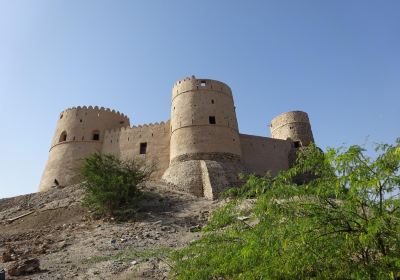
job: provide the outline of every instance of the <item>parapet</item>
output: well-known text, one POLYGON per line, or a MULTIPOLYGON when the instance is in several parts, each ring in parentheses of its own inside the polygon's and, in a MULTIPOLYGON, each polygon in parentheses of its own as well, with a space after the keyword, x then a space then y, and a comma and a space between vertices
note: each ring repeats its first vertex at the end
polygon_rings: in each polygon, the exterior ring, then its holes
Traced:
POLYGON ((60 113, 55 132, 51 145, 51 149, 55 146, 62 144, 72 144, 83 141, 87 142, 92 140, 101 142, 104 137, 104 131, 114 128, 118 128, 130 125, 130 121, 127 116, 115 110, 107 108, 95 106, 80 106, 76 107, 72 107, 65 110, 60 113), (95 133, 98 136, 94 136, 95 133))
POLYGON ((60 119, 62 118, 64 114, 69 112, 70 111, 77 111, 75 110, 92 112, 94 111, 98 114, 106 113, 109 114, 115 114, 123 119, 129 125, 130 122, 129 117, 122 113, 113 109, 108 108, 104 107, 94 106, 89 106, 83 105, 85 106, 81 106, 71 107, 66 109, 60 113, 60 119))
POLYGON ((169 120, 164 122, 164 121, 153 123, 135 125, 109 129, 105 131, 105 137, 109 138, 112 137, 119 136, 120 134, 129 133, 133 133, 138 132, 138 133, 144 130, 149 130, 158 131, 169 132, 169 128, 170 124, 169 120))
POLYGON ((222 82, 216 80, 206 79, 199 79, 194 76, 191 76, 178 81, 174 84, 172 91, 173 95, 172 96, 172 100, 178 95, 185 92, 191 91, 202 90, 202 91, 207 90, 211 90, 215 92, 220 92, 228 95, 232 97, 232 92, 229 86, 222 82))

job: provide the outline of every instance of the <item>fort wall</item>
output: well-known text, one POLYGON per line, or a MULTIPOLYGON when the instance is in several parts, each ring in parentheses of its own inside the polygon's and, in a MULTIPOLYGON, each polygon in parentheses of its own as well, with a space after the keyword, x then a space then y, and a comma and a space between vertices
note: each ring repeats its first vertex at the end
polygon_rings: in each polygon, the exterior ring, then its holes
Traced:
POLYGON ((268 172, 275 176, 280 170, 288 169, 296 158, 296 149, 308 145, 314 141, 309 118, 305 112, 297 111, 286 112, 273 119, 270 126, 272 138, 241 134, 239 132, 232 92, 228 85, 215 80, 197 78, 193 76, 176 82, 172 88, 171 121, 130 127, 129 117, 113 110, 96 107, 76 107, 65 110, 60 115, 51 144, 48 160, 38 190, 44 191, 55 185, 55 179, 62 187, 80 182, 79 170, 84 158, 96 152, 113 155, 121 159, 141 159, 148 165, 156 167, 151 179, 165 181, 174 189, 211 199, 217 197, 219 193, 229 187, 241 184, 238 174, 243 172, 263 175, 268 172))
POLYGON ((240 139, 242 151, 242 160, 246 170, 246 172, 263 176, 269 171, 273 177, 275 175, 281 170, 285 170, 289 168, 289 156, 293 146, 293 143, 289 140, 284 140, 258 136, 240 134, 240 139))
POLYGON ((123 159, 133 159, 135 158, 143 160, 148 165, 155 165, 155 171, 152 176, 152 179, 160 179, 162 175, 169 165, 170 133, 169 131, 170 121, 153 124, 147 124, 138 126, 128 127, 106 131, 102 151, 103 154, 111 154, 123 159))

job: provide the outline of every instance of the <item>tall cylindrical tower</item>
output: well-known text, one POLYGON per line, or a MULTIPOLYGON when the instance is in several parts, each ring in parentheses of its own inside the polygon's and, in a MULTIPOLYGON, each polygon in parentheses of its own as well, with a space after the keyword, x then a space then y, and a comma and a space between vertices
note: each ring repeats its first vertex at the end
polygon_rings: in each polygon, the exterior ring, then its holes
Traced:
POLYGON ((179 81, 173 86, 172 93, 171 120, 171 136, 170 157, 171 163, 178 161, 184 161, 190 159, 218 159, 226 157, 241 157, 241 149, 238 128, 233 98, 231 90, 226 84, 218 81, 206 79, 199 79, 192 77, 179 81))
POLYGON ((285 140, 289 138, 293 141, 296 148, 309 145, 312 142, 314 142, 312 131, 309 119, 307 113, 300 111, 292 111, 281 114, 273 119, 270 126, 271 134, 273 138, 281 139, 285 140))
POLYGON ((237 122, 233 98, 231 90, 226 84, 218 81, 206 79, 198 79, 193 76, 179 81, 172 88, 170 156, 170 165, 163 176, 163 180, 178 189, 199 196, 213 198, 226 188, 235 185, 238 181, 237 174, 242 171, 241 158, 241 148, 237 122))
POLYGON ((105 130, 122 127, 130 125, 129 118, 119 112, 101 107, 83 106, 84 107, 71 108, 61 112, 51 144, 48 160, 41 179, 39 187, 39 191, 45 191, 55 185, 55 180, 62 186, 70 185, 79 182, 79 170, 84 158, 93 153, 101 151, 105 130))

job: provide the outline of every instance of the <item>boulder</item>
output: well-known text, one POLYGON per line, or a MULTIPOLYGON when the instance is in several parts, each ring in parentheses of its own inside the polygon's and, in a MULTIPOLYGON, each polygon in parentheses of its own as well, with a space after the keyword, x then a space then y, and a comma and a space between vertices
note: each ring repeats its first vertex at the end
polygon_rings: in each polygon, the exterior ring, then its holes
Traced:
POLYGON ((38 259, 32 258, 28 258, 30 259, 25 259, 16 261, 9 266, 7 270, 8 274, 11 276, 19 276, 23 275, 30 274, 40 271, 40 263, 38 259))
POLYGON ((0 256, 0 260, 1 262, 5 263, 15 260, 15 253, 13 249, 11 248, 9 248, 3 252, 2 253, 0 256))

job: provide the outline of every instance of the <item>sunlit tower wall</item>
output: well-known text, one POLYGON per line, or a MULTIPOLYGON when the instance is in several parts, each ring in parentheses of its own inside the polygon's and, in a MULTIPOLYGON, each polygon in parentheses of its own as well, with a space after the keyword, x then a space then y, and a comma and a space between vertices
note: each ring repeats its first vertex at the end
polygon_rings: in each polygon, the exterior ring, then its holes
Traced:
POLYGON ((313 135, 309 118, 306 112, 300 111, 291 111, 282 114, 274 118, 271 122, 270 128, 272 137, 278 139, 284 139, 282 140, 290 139, 293 141, 295 149, 303 146, 307 146, 314 141, 313 135))
POLYGON ((230 88, 225 84, 219 81, 204 79, 188 78, 182 81, 178 81, 174 86, 172 91, 171 124, 171 150, 170 154, 171 164, 175 161, 181 161, 189 159, 219 159, 225 155, 240 158, 241 154, 237 121, 236 116, 233 98, 230 88))
POLYGON ((207 166, 216 162, 222 163, 221 168, 227 174, 227 164, 234 162, 240 162, 241 158, 241 148, 237 121, 232 93, 228 85, 215 80, 205 79, 198 79, 193 76, 182 80, 175 83, 172 90, 171 119, 170 164, 169 173, 175 175, 183 180, 191 178, 190 184, 180 181, 176 185, 184 186, 183 190, 199 196, 204 195, 201 183, 196 183, 198 176, 196 169, 201 173, 199 165, 207 166))
POLYGON ((52 140, 48 158, 41 180, 39 187, 39 191, 45 191, 56 185, 57 183, 61 186, 67 186, 80 182, 79 170, 83 162, 84 158, 96 152, 101 152, 104 136, 106 130, 124 127, 130 125, 129 118, 119 112, 101 107, 84 106, 70 108, 60 113, 53 139, 52 140))

